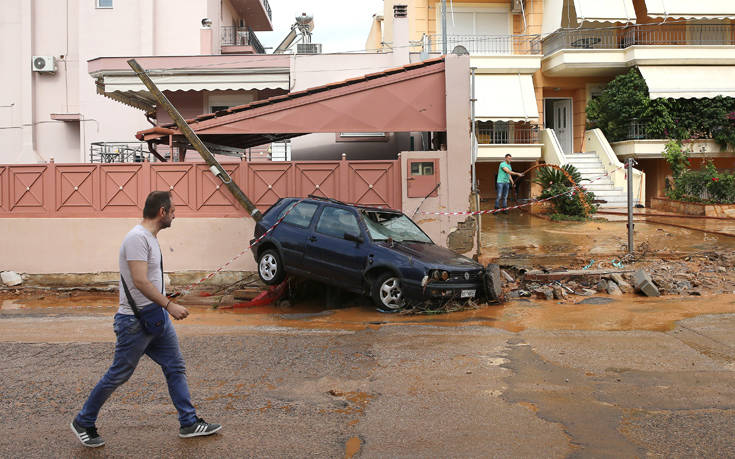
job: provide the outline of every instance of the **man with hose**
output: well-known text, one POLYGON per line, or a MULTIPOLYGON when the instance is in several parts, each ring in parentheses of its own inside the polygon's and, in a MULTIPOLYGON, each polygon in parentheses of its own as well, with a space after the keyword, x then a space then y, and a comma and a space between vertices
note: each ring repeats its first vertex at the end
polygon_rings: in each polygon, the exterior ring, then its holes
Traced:
POLYGON ((507 207, 507 197, 509 192, 510 186, 514 183, 512 177, 514 175, 520 177, 524 174, 512 171, 511 162, 512 158, 512 154, 506 154, 505 159, 499 166, 496 183, 497 196, 495 202, 495 209, 499 209, 507 207))

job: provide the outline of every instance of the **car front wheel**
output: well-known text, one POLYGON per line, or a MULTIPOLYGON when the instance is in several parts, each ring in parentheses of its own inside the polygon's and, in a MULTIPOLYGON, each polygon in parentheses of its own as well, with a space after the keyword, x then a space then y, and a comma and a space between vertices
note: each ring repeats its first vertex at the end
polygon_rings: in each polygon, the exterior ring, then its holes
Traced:
POLYGON ((261 252, 258 262, 258 272, 259 276, 264 283, 268 285, 275 285, 281 283, 285 276, 285 272, 282 263, 278 254, 275 250, 271 249, 261 252))
POLYGON ((374 283, 372 291, 372 297, 378 307, 390 310, 398 310, 405 306, 405 300, 401 286, 400 278, 391 273, 386 273, 377 277, 374 283))

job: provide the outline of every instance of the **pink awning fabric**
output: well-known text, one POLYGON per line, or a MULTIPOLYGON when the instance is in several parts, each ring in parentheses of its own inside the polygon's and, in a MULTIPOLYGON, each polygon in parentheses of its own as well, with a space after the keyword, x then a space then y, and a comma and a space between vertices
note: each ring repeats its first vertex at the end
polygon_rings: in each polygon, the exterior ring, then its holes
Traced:
MULTIPOLYGON (((206 114, 189 121, 191 128, 200 136, 218 136, 221 143, 241 147, 250 145, 268 135, 281 138, 309 133, 442 131, 446 130, 446 111, 444 61, 442 57, 326 85, 250 103, 213 114, 206 114)), ((153 129, 138 132, 138 138, 152 139, 153 129)))

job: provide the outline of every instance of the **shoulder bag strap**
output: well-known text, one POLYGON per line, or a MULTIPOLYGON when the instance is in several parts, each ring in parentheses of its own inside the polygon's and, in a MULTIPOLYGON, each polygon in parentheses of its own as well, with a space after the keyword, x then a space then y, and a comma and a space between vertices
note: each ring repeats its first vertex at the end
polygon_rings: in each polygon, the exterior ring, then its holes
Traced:
POLYGON ((130 293, 123 276, 121 272, 120 276, 124 291, 129 304, 136 318, 140 319, 140 314, 138 309, 130 293))
MULTIPOLYGON (((162 254, 161 252, 160 259, 160 267, 162 280, 162 284, 161 293, 164 294, 165 284, 164 274, 163 267, 163 263, 162 254)), ((160 244, 159 246, 159 253, 160 251, 160 244)))

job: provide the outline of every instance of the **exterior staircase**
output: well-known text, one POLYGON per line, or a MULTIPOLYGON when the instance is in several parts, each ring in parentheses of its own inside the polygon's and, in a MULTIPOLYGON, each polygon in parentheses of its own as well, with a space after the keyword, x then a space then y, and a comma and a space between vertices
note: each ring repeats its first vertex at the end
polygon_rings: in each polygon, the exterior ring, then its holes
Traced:
POLYGON ((607 173, 596 152, 587 152, 585 153, 575 153, 566 155, 567 162, 571 164, 578 170, 582 177, 581 185, 583 185, 585 189, 594 193, 597 200, 603 200, 607 202, 600 204, 600 208, 616 208, 627 207, 627 191, 619 187, 615 188, 612 179, 608 176, 599 179, 591 183, 589 182, 607 173))

